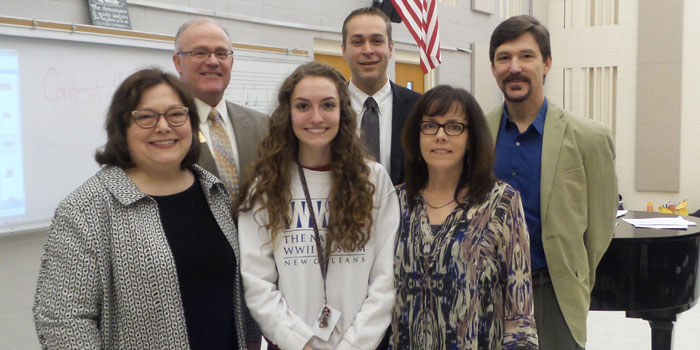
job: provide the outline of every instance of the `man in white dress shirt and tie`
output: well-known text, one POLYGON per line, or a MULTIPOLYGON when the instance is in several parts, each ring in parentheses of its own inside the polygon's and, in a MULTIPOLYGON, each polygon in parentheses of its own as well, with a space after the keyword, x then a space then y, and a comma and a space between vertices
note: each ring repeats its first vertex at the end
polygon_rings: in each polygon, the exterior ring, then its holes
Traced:
POLYGON ((358 117, 358 125, 362 131, 363 140, 369 151, 386 169, 395 185, 403 182, 403 152, 401 146, 401 133, 406 117, 420 96, 420 94, 395 84, 388 79, 387 66, 393 54, 393 42, 391 36, 391 23, 389 18, 378 8, 367 7, 358 9, 350 13, 344 21, 342 31, 343 40, 342 47, 343 54, 352 72, 349 88, 352 106, 358 117))

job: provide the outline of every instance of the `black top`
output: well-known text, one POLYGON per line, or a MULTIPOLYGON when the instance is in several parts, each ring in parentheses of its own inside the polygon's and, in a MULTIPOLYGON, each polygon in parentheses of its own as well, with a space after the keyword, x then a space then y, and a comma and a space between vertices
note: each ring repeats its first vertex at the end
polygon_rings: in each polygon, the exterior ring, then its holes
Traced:
POLYGON ((234 313, 234 279, 237 267, 233 249, 218 225, 209 207, 198 179, 195 178, 194 184, 183 192, 166 196, 152 196, 157 202, 163 227, 175 262, 189 339, 191 349, 238 349, 234 313))

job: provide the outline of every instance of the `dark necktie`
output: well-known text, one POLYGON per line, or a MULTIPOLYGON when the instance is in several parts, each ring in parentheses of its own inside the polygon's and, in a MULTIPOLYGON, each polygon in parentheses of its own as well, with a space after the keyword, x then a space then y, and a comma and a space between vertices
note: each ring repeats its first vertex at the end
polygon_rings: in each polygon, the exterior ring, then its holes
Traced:
POLYGON ((377 104, 373 97, 368 97, 364 103, 365 111, 363 115, 361 123, 362 135, 362 140, 370 154, 374 157, 377 162, 379 162, 380 151, 379 122, 379 112, 377 104))

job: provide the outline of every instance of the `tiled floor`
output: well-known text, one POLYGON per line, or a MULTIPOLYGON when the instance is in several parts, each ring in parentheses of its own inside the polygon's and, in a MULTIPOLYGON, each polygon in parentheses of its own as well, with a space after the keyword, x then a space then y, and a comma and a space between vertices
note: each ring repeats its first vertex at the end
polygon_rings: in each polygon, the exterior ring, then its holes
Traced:
MULTIPOLYGON (((647 350, 651 348, 651 341, 650 328, 648 322, 638 319, 631 319, 625 318, 624 312, 597 312, 589 312, 588 321, 588 339, 587 350, 647 350)), ((674 327, 674 333, 673 350, 695 350, 700 349, 700 306, 696 306, 680 315, 674 327)))
MULTIPOLYGON (((629 319, 625 317, 624 312, 589 312, 588 323, 588 342, 586 350, 651 350, 651 343, 650 328, 647 322, 639 319, 629 319)), ((674 339, 673 350, 700 350, 700 306, 696 305, 695 307, 681 314, 674 328, 674 339)), ((263 343, 262 350, 266 349, 263 343)))

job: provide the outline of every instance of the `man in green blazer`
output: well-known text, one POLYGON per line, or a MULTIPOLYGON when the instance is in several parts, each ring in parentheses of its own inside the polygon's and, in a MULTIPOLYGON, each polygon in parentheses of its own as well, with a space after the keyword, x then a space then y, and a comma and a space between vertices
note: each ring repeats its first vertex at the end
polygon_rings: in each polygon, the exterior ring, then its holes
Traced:
POLYGON ((544 82, 552 62, 548 30, 531 16, 517 16, 506 20, 497 27, 491 37, 490 50, 491 70, 506 100, 503 105, 487 115, 488 123, 495 141, 496 155, 494 170, 497 176, 520 190, 530 236, 535 318, 537 324, 540 349, 549 350, 582 349, 586 341, 586 321, 597 265, 609 244, 613 233, 618 197, 614 160, 615 154, 613 141, 609 130, 598 122, 577 117, 547 101, 544 95, 544 82))

